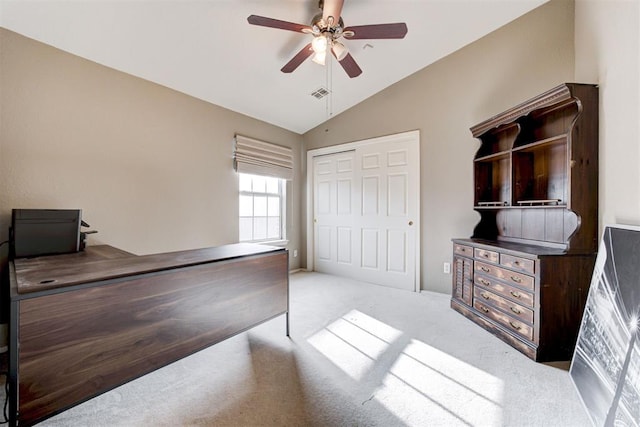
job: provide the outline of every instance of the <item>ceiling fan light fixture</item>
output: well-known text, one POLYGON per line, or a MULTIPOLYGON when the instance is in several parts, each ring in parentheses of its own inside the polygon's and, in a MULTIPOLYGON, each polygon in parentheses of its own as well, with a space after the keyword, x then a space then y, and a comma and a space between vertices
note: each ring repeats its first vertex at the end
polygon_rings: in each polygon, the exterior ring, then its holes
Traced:
POLYGON ((316 54, 325 53, 327 49, 328 43, 328 41, 326 37, 322 35, 318 36, 315 36, 312 42, 312 48, 313 50, 316 54))
POLYGON ((326 50, 323 52, 316 52, 312 58, 312 61, 317 64, 324 66, 326 62, 326 50))
POLYGON ((341 43, 333 40, 332 45, 332 50, 338 61, 342 61, 347 55, 348 53, 348 49, 341 43))

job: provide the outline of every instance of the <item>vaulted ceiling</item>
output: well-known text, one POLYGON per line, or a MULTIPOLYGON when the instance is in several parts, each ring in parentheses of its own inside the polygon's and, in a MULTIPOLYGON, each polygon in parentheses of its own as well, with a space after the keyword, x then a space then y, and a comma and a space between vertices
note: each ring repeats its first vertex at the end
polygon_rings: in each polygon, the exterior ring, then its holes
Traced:
POLYGON ((307 25, 318 11, 318 0, 29 0, 0 0, 0 26, 98 63, 165 86, 203 100, 299 133, 303 133, 391 85, 489 33, 549 0, 345 0, 342 17, 346 26, 402 22, 408 25, 408 33, 403 40, 345 40, 345 45, 364 72, 357 78, 349 78, 334 58, 324 67, 307 60, 289 75, 279 71, 310 39, 311 35, 251 25, 247 21, 248 16, 254 14, 307 25), (330 90, 330 95, 318 100, 310 94, 321 87, 330 90))

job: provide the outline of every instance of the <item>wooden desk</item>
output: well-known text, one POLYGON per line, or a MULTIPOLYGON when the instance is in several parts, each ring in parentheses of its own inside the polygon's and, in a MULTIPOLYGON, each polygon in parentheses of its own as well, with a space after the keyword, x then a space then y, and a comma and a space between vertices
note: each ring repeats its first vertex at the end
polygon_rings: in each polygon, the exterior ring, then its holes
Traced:
POLYGON ((13 260, 10 265, 11 297, 9 344, 9 413, 11 425, 29 426, 104 392, 285 313, 288 336, 288 254, 285 249, 251 244, 235 244, 218 247, 142 256, 137 256, 109 246, 93 246, 80 253, 13 260))

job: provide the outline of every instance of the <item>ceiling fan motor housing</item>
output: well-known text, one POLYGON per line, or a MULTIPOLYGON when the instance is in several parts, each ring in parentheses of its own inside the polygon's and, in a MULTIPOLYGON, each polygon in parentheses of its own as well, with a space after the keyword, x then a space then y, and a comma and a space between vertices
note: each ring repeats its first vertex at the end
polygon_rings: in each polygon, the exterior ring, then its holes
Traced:
POLYGON ((342 18, 339 19, 338 24, 334 26, 332 22, 326 22, 323 18, 322 12, 313 17, 311 24, 314 36, 323 35, 327 36, 328 34, 333 40, 337 39, 343 35, 344 23, 342 18))

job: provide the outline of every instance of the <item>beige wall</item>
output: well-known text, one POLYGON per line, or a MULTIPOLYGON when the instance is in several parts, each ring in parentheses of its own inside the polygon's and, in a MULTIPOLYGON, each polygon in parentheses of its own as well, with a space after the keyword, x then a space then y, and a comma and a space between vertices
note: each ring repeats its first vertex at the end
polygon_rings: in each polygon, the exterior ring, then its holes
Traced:
POLYGON ((600 192, 599 205, 601 230, 604 225, 618 223, 640 225, 640 29, 640 2, 631 0, 615 0, 609 1, 577 0, 575 6, 575 23, 576 80, 587 79, 600 85, 600 192))
MULTIPOLYGON (((229 243, 237 239, 237 182, 231 166, 232 135, 236 132, 294 147, 299 166, 304 159, 300 143, 311 149, 415 129, 421 130, 422 288, 449 293, 450 275, 442 274, 442 263, 451 260, 450 238, 469 236, 479 217, 472 209, 472 157, 478 145, 468 130, 472 125, 564 81, 598 83, 601 88, 600 198, 601 224, 617 222, 640 224, 640 76, 639 3, 632 0, 576 0, 574 33, 574 1, 553 0, 521 18, 398 83, 370 99, 301 136, 82 59, 0 29, 0 238, 5 239, 11 207, 83 207, 85 219, 101 232, 89 242, 112 244, 140 254, 229 243)), ((303 172, 298 166, 288 202, 290 249, 302 249, 299 257, 290 261, 295 269, 304 258, 304 213, 303 172)))
POLYGON ((449 293, 452 275, 443 273, 443 262, 451 262, 451 237, 470 237, 479 217, 473 210, 472 158, 479 144, 470 134, 471 126, 560 83, 573 80, 574 73, 573 16, 573 2, 552 1, 485 37, 394 85, 304 135, 306 148, 311 149, 415 129, 421 131, 421 157, 422 289, 449 293))
MULTIPOLYGON (((84 218, 99 234, 90 236, 89 244, 107 243, 138 254, 153 253, 218 245, 238 241, 238 198, 237 176, 232 167, 233 135, 238 133, 294 148, 296 159, 296 179, 289 186, 288 208, 290 249, 299 249, 300 166, 302 136, 69 54, 0 28, 0 236, 6 240, 11 208, 82 208, 84 218)), ((291 268, 297 268, 299 257, 291 260, 291 268)))

